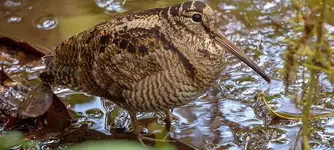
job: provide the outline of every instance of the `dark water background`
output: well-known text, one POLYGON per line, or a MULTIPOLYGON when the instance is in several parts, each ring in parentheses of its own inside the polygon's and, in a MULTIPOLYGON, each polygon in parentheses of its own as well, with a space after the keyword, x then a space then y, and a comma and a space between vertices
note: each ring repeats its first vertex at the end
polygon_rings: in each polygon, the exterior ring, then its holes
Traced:
MULTIPOLYGON (((283 52, 288 48, 283 42, 287 37, 296 36, 287 21, 294 16, 294 11, 289 0, 212 0, 207 2, 216 10, 220 30, 242 49, 266 71, 273 80, 270 85, 244 64, 231 55, 227 57, 228 65, 221 78, 213 88, 204 95, 186 106, 174 109, 173 113, 174 121, 171 136, 198 149, 224 148, 233 150, 243 148, 247 142, 251 149, 288 149, 294 146, 301 124, 300 122, 284 120, 273 120, 270 116, 268 111, 257 95, 263 91, 272 108, 277 111, 297 114, 301 112, 296 106, 296 102, 301 94, 301 79, 289 89, 294 92, 293 96, 284 95, 285 89, 282 76, 278 73, 283 67, 283 52)), ((182 2, 178 0, 163 1, 145 0, 128 0, 122 5, 123 1, 102 0, 0 0, 0 34, 21 39, 25 41, 41 45, 52 50, 57 44, 73 35, 78 33, 109 17, 113 18, 130 12, 157 7, 164 7, 182 2)), ((79 120, 78 125, 87 124, 92 128, 108 134, 111 127, 128 127, 130 122, 126 112, 113 104, 100 98, 62 88, 54 88, 55 92, 67 106, 73 116, 79 120)), ((334 117, 328 117, 312 122, 310 138, 310 143, 314 149, 334 149, 334 117)), ((334 105, 334 86, 325 78, 320 75, 320 102, 312 108, 318 112, 333 111, 334 105)), ((14 78, 26 78, 32 82, 38 72, 43 68, 42 66, 32 67, 18 64, 14 57, 5 63, 6 72, 14 78)), ((162 124, 162 116, 158 113, 147 113, 138 115, 141 120, 141 125, 147 126, 152 123, 162 124)), ((324 24, 329 34, 334 34, 334 25, 324 24)), ((151 133, 154 129, 147 128, 151 133)))

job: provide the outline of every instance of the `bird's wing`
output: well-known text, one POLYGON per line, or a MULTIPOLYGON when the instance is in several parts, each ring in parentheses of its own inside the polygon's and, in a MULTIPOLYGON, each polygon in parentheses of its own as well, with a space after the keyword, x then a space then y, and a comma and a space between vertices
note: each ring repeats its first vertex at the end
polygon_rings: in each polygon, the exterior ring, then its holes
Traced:
MULTIPOLYGON (((138 82, 146 77, 157 73, 167 69, 167 65, 170 61, 170 59, 165 57, 170 57, 178 56, 164 48, 164 44, 161 40, 161 34, 158 29, 132 28, 134 29, 121 30, 116 33, 112 35, 105 35, 100 38, 100 44, 105 46, 100 48, 99 52, 95 53, 94 68, 93 72, 95 76, 96 82, 104 87, 109 85, 103 85, 101 84, 108 84, 104 81, 109 79, 108 83, 115 82, 121 88, 129 88, 134 82, 138 82), (109 41, 104 44, 105 41, 109 41)), ((173 60, 174 62, 177 58, 173 60)))

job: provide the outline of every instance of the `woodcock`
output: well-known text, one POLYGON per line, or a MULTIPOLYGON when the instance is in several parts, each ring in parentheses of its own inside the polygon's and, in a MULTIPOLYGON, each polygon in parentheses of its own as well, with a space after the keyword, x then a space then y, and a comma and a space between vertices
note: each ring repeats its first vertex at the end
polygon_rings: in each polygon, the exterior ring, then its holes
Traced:
POLYGON ((269 83, 271 79, 251 60, 239 49, 216 29, 216 17, 213 9, 205 3, 196 1, 190 1, 165 8, 158 8, 131 13, 122 17, 105 21, 62 42, 55 50, 53 55, 45 56, 46 71, 41 74, 40 78, 45 82, 57 85, 63 85, 75 90, 79 90, 87 93, 105 98, 112 101, 129 112, 134 130, 141 142, 144 137, 139 131, 135 112, 144 112, 163 111, 167 114, 166 125, 167 129, 170 129, 171 119, 170 109, 187 104, 205 93, 215 82, 220 76, 224 67, 225 51, 231 52, 253 69, 269 83))

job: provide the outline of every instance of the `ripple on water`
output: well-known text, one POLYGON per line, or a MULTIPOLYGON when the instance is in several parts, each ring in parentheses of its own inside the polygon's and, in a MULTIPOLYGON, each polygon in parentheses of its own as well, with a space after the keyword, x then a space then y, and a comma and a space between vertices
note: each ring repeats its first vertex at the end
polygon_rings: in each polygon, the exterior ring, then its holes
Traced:
POLYGON ((42 16, 37 18, 33 21, 33 25, 37 28, 43 30, 50 30, 56 28, 58 24, 58 20, 56 16, 52 15, 44 15, 46 16, 42 16))
POLYGON ((221 106, 220 110, 223 115, 226 119, 226 120, 240 124, 241 126, 245 126, 262 125, 263 123, 263 121, 259 119, 256 118, 255 114, 253 109, 245 104, 244 104, 240 102, 228 100, 223 100, 225 101, 221 101, 221 106))

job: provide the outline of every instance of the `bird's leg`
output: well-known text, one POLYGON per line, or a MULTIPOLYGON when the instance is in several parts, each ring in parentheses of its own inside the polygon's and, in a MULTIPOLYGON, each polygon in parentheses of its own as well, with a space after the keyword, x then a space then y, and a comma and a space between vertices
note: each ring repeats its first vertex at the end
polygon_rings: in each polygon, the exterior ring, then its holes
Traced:
POLYGON ((136 112, 129 112, 130 117, 134 132, 137 136, 137 139, 141 144, 145 146, 145 145, 142 139, 142 135, 139 129, 139 128, 136 116, 136 112))
POLYGON ((140 143, 145 146, 145 145, 143 141, 144 140, 152 141, 165 142, 170 142, 167 140, 161 140, 153 138, 147 137, 144 136, 139 129, 139 128, 136 116, 136 112, 129 112, 130 117, 134 131, 135 134, 137 134, 137 138, 140 143))
POLYGON ((163 132, 164 133, 167 135, 163 138, 169 140, 169 134, 171 126, 172 120, 172 116, 170 111, 168 110, 164 112, 166 114, 165 123, 166 123, 165 128, 163 132))
POLYGON ((165 112, 166 116, 165 121, 166 125, 165 128, 167 132, 169 132, 171 127, 172 120, 172 116, 170 111, 168 110, 166 111, 165 112))

